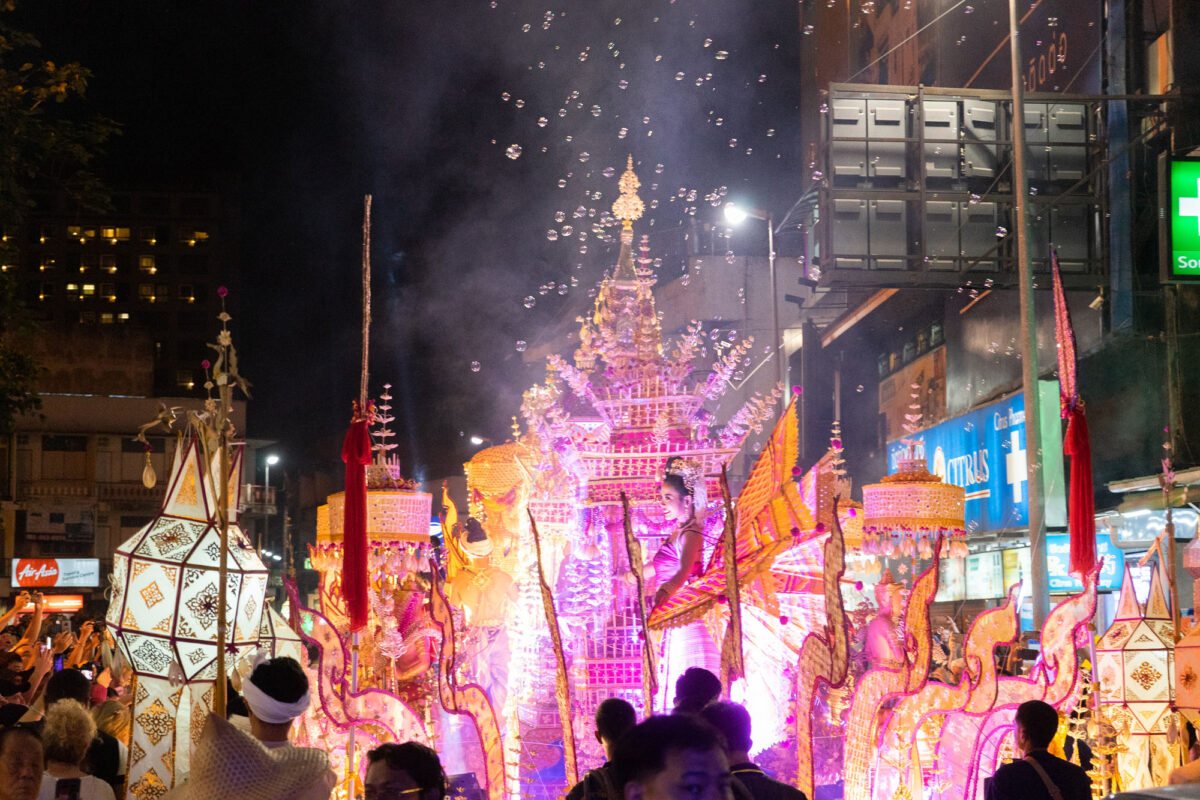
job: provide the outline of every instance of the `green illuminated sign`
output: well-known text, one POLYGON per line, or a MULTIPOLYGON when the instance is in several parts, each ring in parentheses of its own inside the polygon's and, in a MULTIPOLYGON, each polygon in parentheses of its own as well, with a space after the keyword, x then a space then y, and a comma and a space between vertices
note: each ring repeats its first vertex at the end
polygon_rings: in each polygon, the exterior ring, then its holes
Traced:
POLYGON ((1166 211, 1169 260, 1166 279, 1173 281, 1200 281, 1200 159, 1171 159, 1168 169, 1168 202, 1166 211))

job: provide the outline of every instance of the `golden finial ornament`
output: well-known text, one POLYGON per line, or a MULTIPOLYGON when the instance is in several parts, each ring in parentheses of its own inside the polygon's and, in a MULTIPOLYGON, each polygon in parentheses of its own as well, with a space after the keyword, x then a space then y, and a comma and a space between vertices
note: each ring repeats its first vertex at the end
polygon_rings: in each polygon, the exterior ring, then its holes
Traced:
POLYGON ((620 195, 614 202, 612 208, 613 213, 617 218, 622 220, 623 230, 632 230, 632 222, 642 217, 644 210, 644 202, 637 196, 637 191, 642 184, 633 170, 633 164, 632 155, 628 155, 627 168, 620 178, 618 185, 620 195))

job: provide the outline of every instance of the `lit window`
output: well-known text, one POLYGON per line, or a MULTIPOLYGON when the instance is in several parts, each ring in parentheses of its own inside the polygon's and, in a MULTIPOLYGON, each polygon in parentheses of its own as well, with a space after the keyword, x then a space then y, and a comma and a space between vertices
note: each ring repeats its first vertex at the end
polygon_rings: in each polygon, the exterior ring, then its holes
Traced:
POLYGON ((180 228, 180 242, 194 247, 197 243, 204 243, 208 241, 209 235, 208 231, 199 230, 189 227, 180 228))
POLYGON ((154 285, 152 284, 139 284, 139 298, 145 302, 155 302, 154 285))
POLYGON ((77 239, 82 243, 84 241, 83 236, 83 231, 82 226, 67 226, 66 230, 68 238, 77 239))
POLYGON ((94 296, 96 293, 96 284, 90 284, 84 283, 81 290, 84 296, 94 296))
POLYGON ((157 270, 156 265, 156 260, 154 255, 141 255, 139 258, 139 269, 143 272, 149 274, 156 274, 157 270))
POLYGON ((117 315, 118 322, 128 322, 130 319, 130 314, 127 312, 122 312, 117 315))
POLYGON ((100 324, 113 324, 115 318, 113 313, 108 312, 100 313, 100 324))
POLYGON ((69 293, 73 293, 78 291, 78 285, 74 283, 67 283, 66 286, 66 291, 69 293))

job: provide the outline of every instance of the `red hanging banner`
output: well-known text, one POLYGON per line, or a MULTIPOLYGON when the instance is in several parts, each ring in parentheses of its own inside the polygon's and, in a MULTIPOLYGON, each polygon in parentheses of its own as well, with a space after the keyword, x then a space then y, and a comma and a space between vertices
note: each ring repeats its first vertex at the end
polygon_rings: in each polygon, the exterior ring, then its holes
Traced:
POLYGON ((1061 416, 1069 421, 1064 441, 1064 454, 1071 457, 1068 503, 1068 514, 1070 545, 1070 558, 1069 571, 1082 577, 1090 573, 1095 564, 1097 555, 1095 527, 1094 495, 1090 443, 1083 403, 1078 392, 1075 338, 1058 265, 1057 252, 1052 248, 1051 253, 1056 340, 1058 355, 1061 416))
POLYGON ((350 632, 360 631, 367 624, 369 611, 368 594, 369 579, 367 561, 368 544, 367 533, 366 467, 372 461, 372 448, 368 429, 369 419, 360 413, 356 402, 354 419, 344 441, 342 456, 345 466, 345 495, 343 529, 343 547, 342 590, 350 620, 350 632))

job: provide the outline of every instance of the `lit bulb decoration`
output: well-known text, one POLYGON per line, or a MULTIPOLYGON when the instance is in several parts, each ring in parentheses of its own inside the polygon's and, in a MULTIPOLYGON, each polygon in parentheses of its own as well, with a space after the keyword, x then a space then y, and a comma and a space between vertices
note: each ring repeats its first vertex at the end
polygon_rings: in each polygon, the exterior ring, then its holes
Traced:
MULTIPOLYGON (((1115 619, 1096 645, 1096 659, 1099 682, 1097 694, 1101 714, 1119 733, 1119 739, 1126 749, 1118 754, 1117 765, 1122 789, 1133 790, 1163 785, 1174 764, 1167 733, 1173 716, 1171 711, 1172 693, 1175 682, 1175 655, 1172 617, 1158 569, 1153 570, 1149 594, 1144 605, 1137 601, 1130 569, 1127 563, 1115 619)), ((1189 659, 1186 668, 1195 669, 1189 659)))

